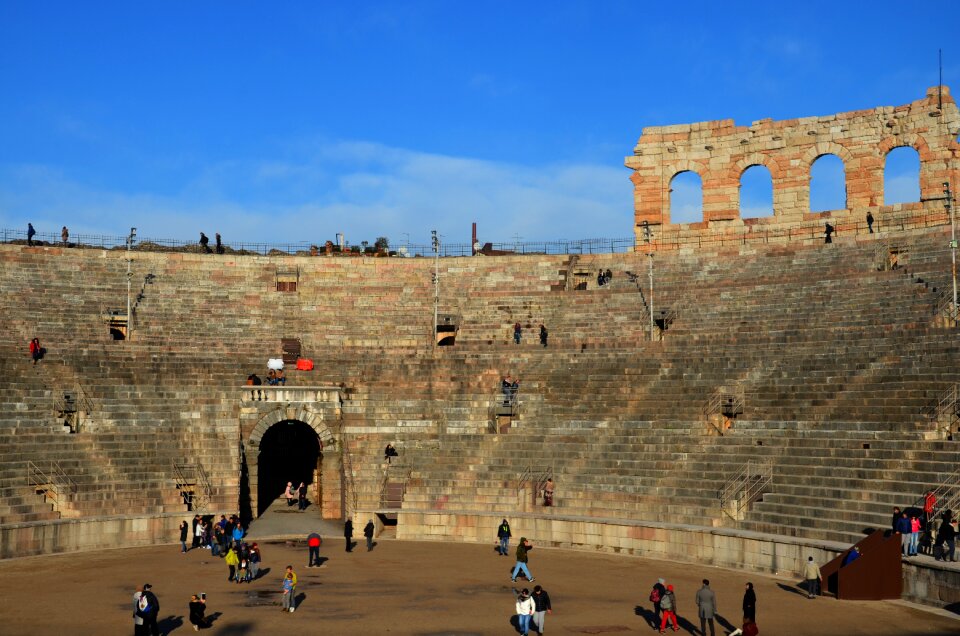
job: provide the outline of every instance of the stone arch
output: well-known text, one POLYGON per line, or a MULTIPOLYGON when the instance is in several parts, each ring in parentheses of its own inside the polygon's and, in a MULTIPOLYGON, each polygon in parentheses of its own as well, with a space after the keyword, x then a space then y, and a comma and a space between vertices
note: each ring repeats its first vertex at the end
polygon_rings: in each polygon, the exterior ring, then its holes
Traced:
POLYGON ((262 414, 254 427, 244 441, 244 455, 241 468, 240 511, 250 518, 259 517, 260 456, 261 444, 264 437, 273 426, 286 422, 296 422, 307 426, 316 434, 322 461, 322 472, 318 476, 323 485, 322 499, 313 502, 321 511, 324 518, 340 519, 342 515, 342 499, 343 479, 341 467, 341 439, 339 433, 330 427, 330 422, 324 419, 323 414, 309 408, 309 404, 293 405, 277 404, 262 414))
POLYGON ((878 202, 884 202, 886 197, 885 186, 885 167, 888 154, 893 150, 900 147, 910 147, 917 151, 920 161, 920 199, 937 197, 940 183, 931 178, 929 172, 929 167, 936 158, 926 141, 922 136, 915 133, 903 133, 883 138, 877 147, 878 155, 880 159, 879 188, 878 202))
MULTIPOLYGON (((701 195, 704 199, 707 195, 705 184, 708 171, 705 165, 692 160, 682 159, 663 167, 665 170, 669 169, 669 178, 665 179, 664 184, 663 200, 664 216, 667 223, 676 223, 673 217, 672 203, 671 196, 673 189, 674 180, 680 175, 688 172, 696 174, 699 177, 701 186, 701 195)), ((703 215, 701 220, 705 220, 705 213, 701 200, 701 214, 703 215)))
POLYGON ((828 141, 822 141, 811 146, 801 157, 801 164, 804 168, 804 185, 801 196, 801 206, 807 212, 813 212, 811 204, 811 189, 813 164, 820 158, 829 155, 837 156, 843 164, 844 185, 843 189, 845 209, 851 207, 851 189, 850 166, 855 159, 849 149, 837 143, 828 141))
POLYGON ((736 185, 734 206, 740 216, 741 204, 741 188, 743 174, 753 166, 762 166, 768 170, 771 177, 773 192, 773 217, 777 216, 782 208, 779 201, 782 196, 782 189, 777 186, 787 178, 787 174, 778 157, 755 152, 742 157, 733 164, 728 173, 727 179, 736 185))

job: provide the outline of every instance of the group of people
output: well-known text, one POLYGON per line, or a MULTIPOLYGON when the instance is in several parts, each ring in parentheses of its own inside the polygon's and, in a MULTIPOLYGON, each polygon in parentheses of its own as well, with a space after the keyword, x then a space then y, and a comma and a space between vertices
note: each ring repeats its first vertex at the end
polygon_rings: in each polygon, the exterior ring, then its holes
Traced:
POLYGON ((195 515, 191 525, 185 520, 179 526, 180 533, 181 553, 184 554, 188 552, 187 543, 188 537, 192 537, 191 549, 211 549, 211 556, 220 556, 226 553, 229 548, 239 545, 245 533, 243 526, 238 517, 231 515, 229 521, 223 514, 218 522, 205 519, 199 515, 195 515))
MULTIPOLYGON (((668 625, 675 631, 679 631, 677 602, 674 586, 660 577, 650 590, 649 599, 654 608, 653 625, 661 634, 665 633, 668 625)), ((700 634, 706 636, 706 630, 709 625, 710 636, 715 636, 715 620, 718 616, 718 604, 716 594, 710 587, 710 580, 703 579, 701 588, 696 592, 695 599, 700 625, 700 634)), ((742 627, 730 633, 730 636, 757 636, 759 632, 756 622, 756 611, 757 597, 751 582, 746 582, 742 604, 743 621, 742 627)))
POLYGON ((229 571, 227 581, 234 581, 238 584, 244 582, 249 583, 258 577, 262 558, 258 544, 254 542, 250 545, 244 542, 236 542, 227 549, 224 559, 229 571))
POLYGON ((891 532, 901 537, 901 552, 906 557, 917 556, 925 551, 939 561, 956 561, 955 547, 958 531, 957 522, 951 510, 939 510, 937 497, 933 491, 927 490, 922 499, 922 508, 913 507, 903 510, 898 507, 894 507, 891 519, 891 532))
POLYGON ((303 512, 308 506, 308 501, 307 497, 308 491, 308 487, 302 480, 298 486, 294 486, 293 483, 288 481, 281 496, 286 500, 288 508, 298 504, 298 509, 303 512))
MULTIPOLYGON (((535 585, 532 594, 528 588, 524 588, 517 593, 515 608, 515 612, 518 618, 518 626, 522 636, 528 636, 531 627, 540 634, 544 634, 546 615, 553 612, 549 595, 540 585, 535 585)), ((516 560, 515 566, 510 576, 511 582, 516 583, 518 577, 521 573, 530 583, 536 581, 529 569, 529 553, 533 548, 533 544, 525 537, 521 537, 515 552, 516 560)), ((500 556, 509 556, 509 543, 512 535, 509 523, 505 517, 497 529, 497 551, 500 556)))
POLYGON ((516 404, 517 396, 520 386, 519 380, 512 378, 509 374, 501 380, 501 391, 503 395, 503 406, 511 406, 516 404))
MULTIPOLYGON (((211 253, 211 250, 209 246, 209 239, 204 232, 200 232, 200 236, 199 243, 205 253, 211 253)), ((222 242, 220 233, 215 233, 215 248, 217 254, 224 254, 224 248, 222 242)))
MULTIPOLYGON (((344 526, 345 552, 352 552, 354 547, 353 538, 353 521, 349 517, 345 522, 344 526)), ((367 551, 369 552, 373 550, 374 544, 375 525, 371 518, 364 527, 363 532, 366 541, 367 551)))
POLYGON ((597 283, 599 287, 603 286, 610 283, 612 279, 612 271, 609 269, 605 270, 601 269, 598 273, 597 278, 597 283))
MULTIPOLYGON (((520 345, 522 338, 523 328, 520 322, 516 322, 513 328, 513 338, 516 345, 520 345)), ((539 326, 539 339, 540 343, 543 347, 547 347, 548 343, 548 331, 542 322, 539 326)))

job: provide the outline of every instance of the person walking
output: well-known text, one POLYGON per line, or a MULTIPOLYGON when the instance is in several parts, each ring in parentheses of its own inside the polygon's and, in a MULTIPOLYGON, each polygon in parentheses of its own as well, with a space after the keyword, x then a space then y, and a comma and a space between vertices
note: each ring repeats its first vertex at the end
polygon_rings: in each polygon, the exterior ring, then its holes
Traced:
POLYGON ((824 232, 825 236, 825 243, 828 244, 832 243, 832 236, 836 231, 833 225, 828 222, 825 224, 825 228, 824 232))
POLYGON ((911 532, 909 544, 909 556, 918 556, 919 542, 921 528, 922 524, 917 515, 913 515, 910 520, 911 528, 911 532))
POLYGON ((666 592, 661 600, 661 604, 662 616, 660 626, 660 633, 663 634, 668 623, 672 621, 673 625, 673 631, 679 631, 677 620, 677 610, 676 599, 673 585, 667 585, 666 592))
POLYGON ((309 534, 307 538, 308 550, 308 567, 319 567, 321 563, 319 553, 322 542, 321 536, 318 533, 314 532, 309 534))
POLYGON ((224 249, 222 243, 221 236, 219 232, 215 233, 216 253, 220 255, 224 254, 224 249))
POLYGON ((36 365, 39 360, 43 358, 43 349, 38 338, 35 337, 30 341, 29 346, 29 350, 34 366, 36 365))
POLYGON ((157 621, 160 608, 159 602, 156 596, 152 591, 152 586, 149 584, 142 585, 143 593, 140 600, 141 614, 143 618, 144 633, 153 636, 159 636, 159 627, 157 621))
POLYGON ((513 335, 516 346, 520 344, 522 336, 522 326, 518 321, 514 326, 514 331, 513 335))
POLYGON ((205 628, 210 626, 205 616, 206 606, 206 594, 199 595, 193 594, 188 606, 189 616, 189 620, 193 627, 194 631, 198 631, 201 627, 205 628))
POLYGON ((243 538, 244 534, 244 530, 242 525, 240 521, 237 521, 232 531, 232 538, 235 546, 239 546, 243 538))
POLYGON ((188 550, 186 544, 188 536, 189 530, 189 523, 185 520, 181 522, 179 527, 180 533, 179 538, 181 545, 181 554, 185 554, 188 550))
POLYGON ((809 556, 804 568, 804 577, 807 589, 808 599, 812 599, 816 596, 820 595, 821 574, 820 569, 814 562, 813 557, 809 556))
POLYGON ((909 556, 911 536, 912 532, 911 523, 906 512, 903 512, 897 522, 896 527, 897 534, 900 535, 901 545, 901 551, 903 556, 909 556))
POLYGON ((301 482, 298 488, 298 509, 302 511, 306 509, 307 505, 307 497, 308 489, 305 482, 301 482))
POLYGON ((534 549, 532 545, 525 537, 521 537, 519 544, 516 550, 516 564, 511 576, 511 581, 515 582, 519 572, 522 571, 530 583, 535 581, 528 568, 528 551, 534 549))
POLYGON ((344 528, 345 548, 346 552, 352 552, 353 545, 352 541, 353 533, 353 524, 352 519, 348 518, 344 524, 344 528))
POLYGON ((543 324, 540 324, 539 330, 540 328, 539 334, 540 342, 543 347, 547 347, 548 341, 548 332, 546 328, 543 324))
POLYGON ((505 556, 509 555, 509 543, 511 536, 510 526, 507 520, 504 518, 498 528, 498 532, 497 534, 499 543, 498 551, 500 555, 505 556))
POLYGON ((250 549, 249 560, 249 565, 250 569, 249 574, 251 580, 255 580, 259 576, 260 565, 262 558, 259 547, 257 543, 253 543, 250 549))
POLYGON ((133 610, 134 636, 146 636, 147 633, 144 627, 144 619, 140 612, 140 602, 143 594, 143 590, 142 586, 138 586, 133 596, 133 610))
POLYGON ((202 525, 202 520, 200 516, 196 515, 193 521, 193 535, 192 548, 200 548, 204 531, 202 525))
POLYGON ((715 632, 714 617, 717 611, 717 601, 715 593, 709 586, 710 584, 708 579, 702 581, 702 587, 696 594, 696 603, 698 607, 698 613, 700 621, 700 631, 703 636, 706 636, 706 626, 709 622, 710 632, 710 636, 715 636, 715 632))
POLYGON ((535 602, 530 596, 529 589, 525 588, 518 595, 515 608, 519 619, 519 627, 521 636, 528 636, 531 620, 535 612, 535 602))
POLYGON ((866 214, 866 221, 868 228, 868 233, 873 234, 874 232, 873 227, 875 219, 869 209, 866 214))
POLYGON ((209 238, 204 234, 206 233, 200 232, 200 238, 199 243, 205 253, 211 253, 209 246, 209 238))
POLYGON ((756 617, 756 594, 752 582, 747 582, 745 585, 745 590, 742 605, 744 619, 755 623, 756 617))
POLYGON ((34 245, 33 238, 36 234, 36 232, 32 224, 28 222, 27 237, 27 244, 32 247, 34 245))
POLYGON ((937 532, 936 539, 936 546, 940 547, 939 552, 935 551, 935 560, 951 561, 955 561, 955 544, 956 530, 952 524, 952 517, 950 509, 942 512, 940 526, 937 532))
POLYGON ((296 592, 297 578, 293 570, 292 565, 287 565, 285 572, 282 585, 283 603, 283 611, 294 612, 296 607, 296 600, 295 596, 296 592))
POLYGON ((540 585, 536 585, 533 590, 532 598, 535 606, 535 613, 533 618, 534 628, 540 636, 543 636, 545 628, 545 621, 546 615, 552 613, 552 608, 549 596, 545 590, 540 585))
POLYGON ((371 518, 365 526, 363 532, 366 540, 367 548, 368 552, 372 551, 373 547, 373 539, 375 527, 373 522, 371 518))
POLYGON ((61 235, 62 243, 64 247, 68 246, 69 231, 66 225, 62 227, 61 235))
POLYGON ((231 546, 228 550, 224 559, 224 561, 229 568, 228 581, 235 579, 236 573, 236 569, 239 564, 239 556, 237 552, 237 548, 235 546, 231 546))
POLYGON ((661 602, 666 593, 665 580, 662 578, 658 578, 657 582, 653 585, 648 599, 653 603, 654 611, 654 630, 660 624, 662 616, 661 602))

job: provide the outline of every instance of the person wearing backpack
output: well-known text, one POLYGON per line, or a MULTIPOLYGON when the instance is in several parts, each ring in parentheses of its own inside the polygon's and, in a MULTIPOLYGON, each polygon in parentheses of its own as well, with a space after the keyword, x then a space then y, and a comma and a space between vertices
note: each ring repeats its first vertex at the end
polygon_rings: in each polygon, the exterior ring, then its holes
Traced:
POLYGON ((159 627, 157 621, 160 608, 158 599, 152 591, 152 587, 149 583, 142 586, 143 592, 139 600, 138 611, 143 620, 143 633, 152 636, 159 636, 159 627))
POLYGON ((676 600, 673 585, 668 585, 665 593, 661 599, 661 608, 663 613, 659 630, 661 634, 666 633, 665 629, 668 621, 672 621, 673 625, 673 631, 679 631, 676 612, 676 600))
POLYGON ((138 586, 133 596, 133 610, 134 632, 134 636, 144 636, 148 633, 144 626, 144 619, 140 613, 140 602, 143 595, 143 590, 142 586, 138 586))
POLYGON ((659 577, 657 583, 654 584, 649 595, 649 599, 653 604, 655 617, 654 620, 655 629, 661 620, 661 600, 666 593, 665 580, 659 577))

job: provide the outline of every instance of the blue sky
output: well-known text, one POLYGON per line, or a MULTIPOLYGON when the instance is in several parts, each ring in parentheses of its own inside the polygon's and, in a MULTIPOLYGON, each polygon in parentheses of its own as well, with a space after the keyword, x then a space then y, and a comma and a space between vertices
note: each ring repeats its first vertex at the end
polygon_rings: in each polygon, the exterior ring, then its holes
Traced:
MULTIPOLYGON (((955 45, 960 5, 944 2, 936 9, 897 2, 810 2, 778 9, 780 3, 502 2, 262 2, 8 2, 0 6, 0 227, 23 228, 29 220, 40 230, 122 235, 136 225, 141 236, 189 239, 219 231, 226 241, 322 242, 343 231, 352 244, 386 235, 394 243, 429 243, 430 229, 438 229, 448 242, 468 242, 473 220, 483 241, 541 240, 631 236, 633 216, 629 172, 623 165, 644 126, 733 118, 740 124, 908 103, 937 83, 937 48, 944 48, 944 81, 960 92, 960 50, 955 45)), ((763 186, 745 188, 746 207, 763 212, 763 186)), ((894 175, 909 187, 909 165, 894 175)))

